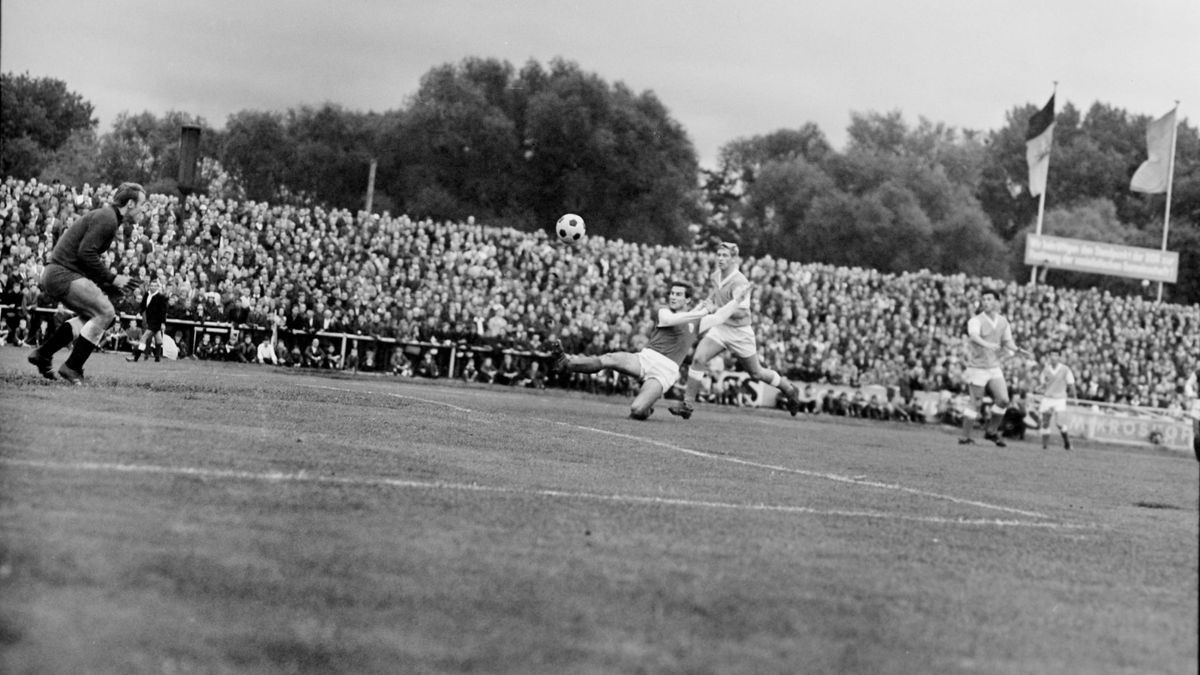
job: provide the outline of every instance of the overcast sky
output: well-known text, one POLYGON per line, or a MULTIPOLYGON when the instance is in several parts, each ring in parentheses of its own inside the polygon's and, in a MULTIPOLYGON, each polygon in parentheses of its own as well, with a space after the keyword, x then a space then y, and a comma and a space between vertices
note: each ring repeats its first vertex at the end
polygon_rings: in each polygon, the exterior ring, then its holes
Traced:
POLYGON ((692 137, 703 164, 710 166, 720 146, 732 140, 815 122, 837 148, 843 147, 851 113, 900 111, 911 125, 922 117, 954 127, 985 130, 1001 127, 1010 108, 1027 103, 1043 105, 1058 80, 1058 100, 1085 109, 1098 100, 1137 114, 1162 115, 1180 99, 1180 116, 1194 120, 1200 107, 1200 0, 737 0, 593 0, 291 0, 0 0, 0 66, 4 71, 58 79, 93 104, 103 132, 119 113, 178 110, 200 115, 212 126, 222 128, 229 114, 243 109, 278 110, 331 101, 352 110, 381 112, 402 107, 429 68, 473 56, 506 60, 515 66, 562 56, 611 83, 621 81, 635 91, 652 90, 692 137))

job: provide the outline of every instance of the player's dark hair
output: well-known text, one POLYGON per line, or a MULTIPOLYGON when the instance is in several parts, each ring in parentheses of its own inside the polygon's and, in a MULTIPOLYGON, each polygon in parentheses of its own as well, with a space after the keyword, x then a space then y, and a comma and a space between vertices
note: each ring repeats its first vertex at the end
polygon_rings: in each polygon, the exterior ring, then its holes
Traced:
POLYGON ((987 295, 991 295, 998 300, 1002 299, 1001 293, 997 290, 993 288, 983 287, 980 292, 980 298, 987 295))
POLYGON ((684 288, 686 297, 691 297, 693 291, 692 287, 689 283, 677 280, 671 280, 669 288, 680 287, 684 288))
POLYGON ((119 184, 114 193, 112 199, 112 204, 118 208, 122 208, 130 202, 139 200, 139 194, 145 194, 145 190, 141 184, 130 182, 119 184))

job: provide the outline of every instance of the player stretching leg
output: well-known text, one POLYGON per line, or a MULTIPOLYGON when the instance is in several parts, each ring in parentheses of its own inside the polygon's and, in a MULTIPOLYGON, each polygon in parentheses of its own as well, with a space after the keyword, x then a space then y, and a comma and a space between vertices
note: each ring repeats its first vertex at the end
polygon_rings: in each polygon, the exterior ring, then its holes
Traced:
POLYGON ((682 362, 692 347, 700 333, 712 326, 727 320, 750 293, 751 287, 746 284, 729 302, 710 315, 706 303, 690 311, 682 311, 691 295, 691 286, 682 282, 671 282, 667 305, 658 309, 657 320, 646 347, 637 353, 625 352, 612 352, 598 356, 566 355, 558 341, 551 343, 552 368, 560 371, 594 373, 604 370, 611 370, 641 379, 641 386, 630 407, 630 417, 636 420, 645 420, 653 413, 653 406, 678 380, 682 362))
MULTIPOLYGON (((116 317, 114 308, 106 293, 120 293, 132 286, 129 275, 112 275, 100 257, 108 250, 122 222, 137 220, 146 200, 146 192, 139 184, 123 182, 115 191, 110 205, 84 214, 61 235, 42 274, 41 287, 49 298, 76 312, 83 323, 68 359, 58 370, 58 375, 72 384, 82 384, 84 364, 116 317)), ((28 359, 45 378, 53 379, 52 358, 57 351, 71 343, 73 332, 68 322, 64 322, 44 343, 29 354, 28 359)))
POLYGON ((1051 421, 1055 423, 1063 440, 1064 450, 1071 450, 1071 444, 1065 420, 1061 419, 1065 416, 1067 396, 1075 397, 1075 378, 1071 368, 1061 361, 1060 352, 1056 349, 1049 354, 1048 362, 1040 373, 1040 381, 1043 397, 1039 405, 1041 416, 1041 425, 1040 432, 1043 449, 1048 449, 1051 421))
POLYGON ((1001 354, 1021 354, 1032 358, 1031 353, 1016 346, 1011 333, 1011 328, 1007 319, 999 314, 1000 300, 997 291, 986 289, 981 292, 981 311, 968 321, 966 344, 967 355, 964 376, 969 386, 971 404, 963 414, 963 437, 959 439, 959 444, 973 444, 972 433, 984 395, 990 391, 992 398, 991 414, 985 429, 985 438, 1002 448, 1006 445, 997 431, 1009 403, 1008 391, 1001 365, 1001 354))
MULTIPOLYGON (((728 350, 750 377, 778 388, 784 395, 788 411, 794 417, 800 409, 800 393, 796 386, 777 372, 763 367, 759 360, 755 335, 751 325, 749 296, 746 297, 727 321, 715 325, 704 334, 696 348, 689 371, 685 397, 682 402, 668 409, 671 414, 687 419, 694 413, 693 402, 700 391, 708 362, 723 351, 728 350)), ((743 286, 748 286, 749 282, 739 268, 740 261, 738 245, 725 241, 719 245, 717 253, 718 272, 714 276, 715 288, 706 300, 711 307, 724 306, 743 286)))

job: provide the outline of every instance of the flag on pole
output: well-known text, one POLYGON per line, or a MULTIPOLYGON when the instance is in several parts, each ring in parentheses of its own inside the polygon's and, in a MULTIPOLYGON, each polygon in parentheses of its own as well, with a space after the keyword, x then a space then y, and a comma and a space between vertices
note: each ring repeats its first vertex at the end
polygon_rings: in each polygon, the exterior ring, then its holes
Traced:
POLYGON ((1167 192, 1171 157, 1172 138, 1176 124, 1176 108, 1160 118, 1147 124, 1146 140, 1149 159, 1142 163, 1133 176, 1130 186, 1130 190, 1151 194, 1167 192))
POLYGON ((1055 121, 1054 116, 1055 96, 1052 95, 1045 107, 1030 118, 1026 138, 1027 150, 1026 154, 1029 173, 1029 190, 1031 195, 1038 196, 1045 191, 1048 175, 1050 150, 1051 146, 1055 121))

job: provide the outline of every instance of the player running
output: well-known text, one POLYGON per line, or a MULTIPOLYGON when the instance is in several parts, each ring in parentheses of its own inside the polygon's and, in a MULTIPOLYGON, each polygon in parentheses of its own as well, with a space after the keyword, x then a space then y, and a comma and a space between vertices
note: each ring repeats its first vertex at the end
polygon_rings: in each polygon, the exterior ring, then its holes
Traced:
MULTIPOLYGON (((687 419, 694 413, 692 402, 696 400, 704 379, 708 361, 727 349, 750 377, 780 389, 785 398, 787 409, 793 417, 800 409, 800 393, 796 386, 777 372, 763 367, 759 360, 756 339, 751 323, 749 296, 747 294, 727 321, 716 324, 704 334, 696 348, 688 375, 686 393, 683 401, 668 409, 671 414, 687 419)), ((714 276, 715 288, 706 300, 711 307, 723 306, 736 296, 740 289, 751 284, 740 270, 739 248, 736 243, 724 242, 718 246, 717 257, 718 271, 714 276)))
POLYGON ((678 381, 682 363, 701 332, 728 319, 749 296, 751 285, 744 285, 718 310, 710 314, 706 302, 691 311, 683 311, 692 291, 690 285, 675 280, 671 284, 666 306, 658 309, 657 320, 646 347, 638 352, 612 352, 598 356, 566 355, 559 341, 550 342, 553 369, 560 371, 594 373, 608 369, 641 379, 641 386, 630 407, 630 418, 644 421, 653 413, 653 405, 678 381))
POLYGON ((969 407, 963 411, 963 437, 959 439, 959 444, 973 444, 972 431, 978 417, 984 395, 990 391, 992 399, 991 414, 985 427, 985 438, 1003 448, 1006 444, 997 431, 1009 404, 1009 394, 1001 365, 1003 356, 1018 354, 1033 358, 1032 352, 1017 347, 1013 339, 1009 322, 999 311, 1000 301, 998 292, 990 289, 984 289, 981 294, 981 311, 969 319, 967 326, 966 355, 964 377, 969 386, 971 402, 969 407))
POLYGON ((147 196, 143 187, 135 183, 122 183, 115 191, 110 205, 90 211, 79 218, 61 235, 42 274, 41 287, 48 299, 60 303, 78 314, 79 335, 76 339, 70 322, 63 322, 42 345, 28 354, 28 360, 46 379, 55 379, 52 360, 56 352, 74 341, 70 355, 58 371, 58 375, 72 384, 80 385, 83 381, 83 366, 117 316, 108 294, 119 295, 136 285, 129 276, 113 274, 100 258, 110 247, 122 223, 136 221, 144 206, 147 196))
POLYGON ((1040 374, 1039 381, 1043 396, 1039 405, 1040 418, 1040 432, 1043 449, 1048 449, 1051 421, 1055 423, 1062 438, 1064 449, 1069 451, 1072 447, 1064 418, 1068 396, 1075 397, 1076 381, 1071 368, 1062 362, 1060 352, 1056 349, 1049 353, 1047 362, 1040 374))

